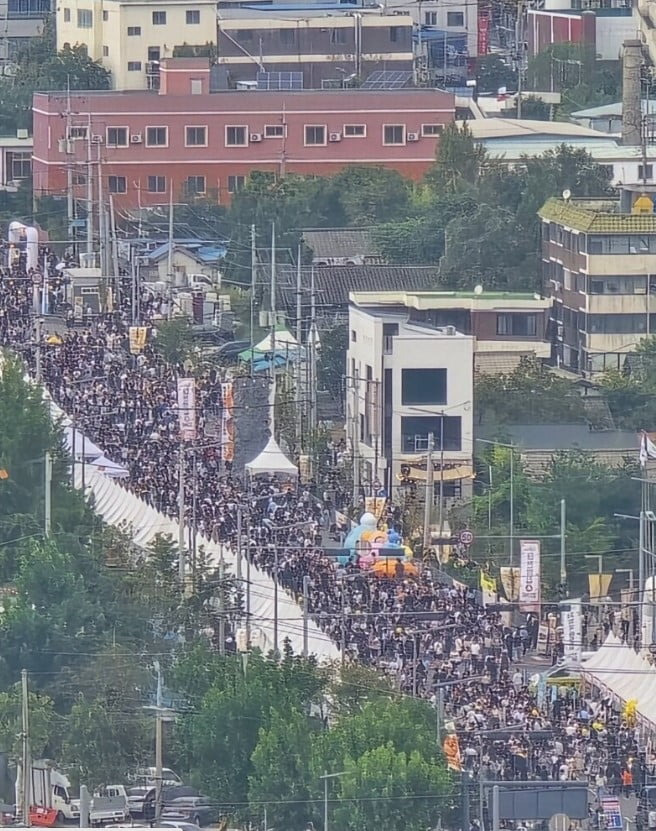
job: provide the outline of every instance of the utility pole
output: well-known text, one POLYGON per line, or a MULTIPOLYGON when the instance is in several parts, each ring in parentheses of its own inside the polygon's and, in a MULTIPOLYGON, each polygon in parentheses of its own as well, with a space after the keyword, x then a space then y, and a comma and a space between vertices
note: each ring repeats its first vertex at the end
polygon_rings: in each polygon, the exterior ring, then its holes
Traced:
POLYGON ((517 119, 522 119, 522 99, 523 81, 524 59, 524 39, 523 26, 524 22, 523 13, 523 4, 522 0, 518 0, 518 9, 516 25, 515 41, 517 60, 517 119))
POLYGON ((31 792, 31 770, 30 747, 29 716, 28 681, 27 669, 21 669, 21 702, 22 724, 22 771, 21 806, 23 818, 23 824, 28 827, 31 825, 30 816, 31 792))
POLYGON ((185 537, 184 533, 185 521, 185 470, 184 447, 182 440, 180 440, 179 447, 179 493, 178 497, 179 505, 179 517, 178 515, 179 531, 178 543, 179 551, 179 580, 181 593, 184 594, 185 588, 185 575, 186 571, 185 554, 185 537))
POLYGON ((565 592, 567 582, 566 559, 566 499, 561 499, 560 506, 560 582, 565 592))
MULTIPOLYGON (((44 485, 45 489, 44 496, 44 535, 47 540, 51 535, 51 511, 52 467, 52 457, 50 451, 46 450, 44 458, 44 474, 45 480, 44 485)), ((75 453, 74 447, 72 452, 75 453)))
POLYGON ((314 436, 317 426, 317 346, 316 339, 317 335, 316 318, 316 304, 315 273, 314 266, 311 267, 311 304, 310 327, 311 342, 310 351, 311 365, 310 363, 311 381, 309 393, 310 397, 310 432, 314 436))
POLYGON ((439 533, 440 537, 439 550, 440 556, 439 558, 440 564, 442 559, 442 542, 441 542, 443 535, 443 501, 444 479, 444 417, 445 419, 444 411, 442 411, 440 417, 440 471, 439 494, 439 533))
POLYGON ((155 728, 156 726, 155 740, 155 824, 158 824, 162 811, 163 746, 162 694, 162 676, 159 661, 155 661, 154 665, 157 675, 156 713, 155 728))
POLYGON ((174 219, 173 196, 173 179, 172 176, 169 188, 169 206, 168 229, 168 243, 167 266, 167 281, 168 285, 167 290, 168 312, 167 317, 170 321, 173 315, 173 235, 174 219))
POLYGON ((509 560, 511 568, 513 566, 514 556, 514 447, 510 444, 510 495, 509 518, 509 535, 510 555, 509 560))
POLYGON ((225 655, 225 642, 226 638, 225 621, 225 592, 224 588, 225 574, 225 566, 223 554, 223 549, 221 548, 219 564, 219 585, 218 604, 219 626, 219 655, 225 655))
POLYGON ((93 169, 91 143, 91 119, 89 114, 87 125, 87 168, 86 172, 87 182, 87 192, 86 197, 87 205, 86 228, 86 254, 92 254, 93 250, 93 169))
POLYGON ((279 574, 278 545, 276 541, 274 552, 274 612, 273 629, 274 651, 274 656, 278 658, 278 584, 279 574))
POLYGON ((351 428, 353 463, 353 492, 352 497, 354 506, 357 506, 358 502, 360 481, 359 437, 359 401, 358 392, 359 378, 358 371, 356 368, 354 376, 350 379, 352 386, 352 393, 351 412, 349 420, 351 428))
POLYGON ((309 613, 308 604, 309 606, 309 592, 310 578, 308 575, 304 575, 303 580, 303 656, 306 660, 309 654, 308 643, 308 635, 309 613))
POLYGON ((271 349, 271 374, 272 382, 275 378, 275 359, 276 337, 276 235, 275 222, 272 222, 271 235, 271 259, 270 288, 271 296, 270 301, 271 323, 270 329, 271 349))
POLYGON ((430 524, 433 490, 433 462, 432 458, 434 438, 433 432, 428 434, 427 457, 426 480, 425 496, 424 517, 423 550, 423 556, 425 559, 428 555, 430 536, 430 524))
POLYGON ((110 216, 111 238, 111 254, 112 266, 114 277, 114 290, 115 294, 114 301, 116 307, 120 304, 120 290, 121 284, 119 272, 118 247, 117 242, 116 223, 115 218, 114 197, 110 193, 109 200, 110 216))
POLYGON ((255 224, 251 224, 250 234, 251 236, 251 284, 249 330, 250 360, 250 373, 252 378, 254 359, 253 353, 254 345, 254 313, 255 305, 256 283, 257 266, 256 255, 256 235, 255 224))
MULTIPOLYGON (((303 416, 301 408, 301 394, 302 372, 301 352, 302 332, 302 269, 301 262, 302 248, 299 242, 297 253, 296 292, 296 339, 298 346, 295 377, 296 432, 297 446, 301 453, 303 449, 303 416)), ((306 348, 305 360, 307 361, 309 357, 306 348)))
POLYGON ((237 541, 236 564, 236 578, 239 584, 241 590, 242 572, 242 515, 241 506, 239 506, 237 512, 237 541))
POLYGON ((42 325, 43 321, 39 313, 35 318, 35 338, 36 360, 36 380, 37 384, 42 384, 42 325))
MULTIPOLYGON (((65 149, 66 153, 67 193, 67 208, 68 236, 75 241, 75 232, 73 228, 74 212, 73 185, 73 162, 71 158, 72 154, 71 129, 71 108, 70 85, 70 75, 67 78, 67 96, 66 119, 65 149)), ((77 247, 74 241, 74 249, 76 252, 77 247)))

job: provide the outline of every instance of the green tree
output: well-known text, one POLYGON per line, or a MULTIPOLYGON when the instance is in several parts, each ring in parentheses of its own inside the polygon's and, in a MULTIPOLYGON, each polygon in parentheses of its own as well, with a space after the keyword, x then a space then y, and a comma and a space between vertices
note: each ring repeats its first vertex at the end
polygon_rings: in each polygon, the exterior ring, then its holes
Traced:
POLYGON ((470 129, 466 122, 460 127, 453 121, 444 130, 440 138, 435 163, 426 175, 426 182, 438 192, 457 193, 477 183, 483 166, 487 159, 486 151, 473 137, 470 129))
POLYGON ((511 68, 499 54, 491 54, 485 56, 479 57, 476 64, 476 78, 478 91, 482 93, 492 93, 496 94, 500 87, 505 87, 509 90, 514 91, 517 87, 517 72, 511 68))
MULTIPOLYGON (((16 759, 20 756, 22 745, 22 722, 21 718, 22 700, 20 684, 15 684, 0 693, 0 748, 16 759)), ((28 697, 30 717, 30 743, 32 758, 43 756, 51 741, 57 733, 54 727, 55 716, 53 702, 48 696, 35 692, 29 692, 28 697)))
POLYGON ((331 181, 331 186, 338 195, 347 224, 357 226, 381 223, 403 216, 409 209, 411 192, 409 182, 396 171, 380 167, 367 167, 349 166, 340 171, 331 181))
POLYGON ((348 324, 339 324, 321 335, 321 349, 319 353, 318 372, 319 388, 323 390, 330 390, 335 396, 343 389, 346 370, 346 355, 348 344, 348 324))
POLYGON ((155 333, 154 348, 167 362, 175 366, 180 366, 192 355, 193 342, 192 326, 186 317, 178 317, 167 321, 162 321, 157 327, 155 333))

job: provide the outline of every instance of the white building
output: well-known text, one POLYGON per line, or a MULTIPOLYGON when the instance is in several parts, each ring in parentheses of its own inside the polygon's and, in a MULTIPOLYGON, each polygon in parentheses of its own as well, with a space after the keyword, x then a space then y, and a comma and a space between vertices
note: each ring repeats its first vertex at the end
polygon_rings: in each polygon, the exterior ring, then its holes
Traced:
POLYGON ((159 89, 159 63, 162 58, 203 56, 216 47, 216 0, 104 0, 63 0, 57 5, 56 16, 57 50, 61 50, 66 43, 86 45, 90 58, 101 63, 111 74, 112 88, 121 90, 159 89))
POLYGON ((378 480, 396 498, 404 480, 426 480, 428 439, 432 435, 434 504, 438 505, 441 486, 445 512, 454 500, 458 500, 471 489, 473 445, 473 373, 474 337, 462 334, 451 326, 440 328, 408 321, 407 311, 351 305, 349 309, 349 344, 346 367, 348 431, 353 449, 356 475, 365 491, 378 480))

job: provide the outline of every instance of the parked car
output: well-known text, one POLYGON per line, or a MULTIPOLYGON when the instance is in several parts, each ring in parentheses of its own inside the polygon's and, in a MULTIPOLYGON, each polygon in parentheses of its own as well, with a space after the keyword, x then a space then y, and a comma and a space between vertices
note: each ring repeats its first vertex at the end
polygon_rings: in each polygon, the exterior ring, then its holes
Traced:
POLYGON ((156 792, 154 787, 150 786, 136 786, 128 788, 127 793, 127 797, 128 807, 130 814, 133 818, 142 818, 149 821, 155 817, 155 798, 156 792))
MULTIPOLYGON (((149 786, 154 786, 156 783, 156 771, 155 767, 146 767, 137 769, 134 778, 135 782, 149 786)), ((170 768, 162 768, 162 787, 183 785, 181 778, 170 768)))
POLYGON ((178 820, 191 822, 199 826, 209 825, 217 821, 220 815, 218 805, 205 796, 183 796, 166 801, 162 814, 162 820, 178 820))
POLYGON ((200 826, 190 822, 179 820, 163 820, 159 822, 159 827, 179 829, 179 831, 200 831, 200 826))

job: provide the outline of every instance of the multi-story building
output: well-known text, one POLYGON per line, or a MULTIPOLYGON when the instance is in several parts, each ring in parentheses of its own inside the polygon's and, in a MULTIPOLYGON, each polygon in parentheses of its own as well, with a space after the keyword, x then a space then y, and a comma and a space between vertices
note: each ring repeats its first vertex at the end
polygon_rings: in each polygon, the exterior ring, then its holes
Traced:
POLYGON ((0 41, 0 62, 4 65, 11 63, 16 59, 17 52, 26 39, 42 34, 45 20, 52 13, 53 5, 50 0, 0 0, 0 18, 3 22, 2 26, 3 30, 2 37, 0 41))
POLYGON ((117 204, 134 207, 168 203, 171 194, 176 201, 203 196, 227 202, 253 170, 328 176, 349 165, 377 165, 394 169, 411 178, 420 178, 434 161, 440 132, 454 117, 454 97, 436 89, 280 91, 234 91, 209 92, 210 64, 200 59, 162 60, 160 92, 137 91, 127 92, 110 91, 71 93, 69 117, 67 93, 37 93, 34 98, 34 137, 33 182, 36 195, 65 193, 70 182, 75 197, 86 200, 88 168, 92 170, 94 193, 98 193, 98 175, 103 196, 112 193, 117 204))
POLYGON ((365 489, 379 482, 396 496, 404 481, 426 476, 430 442, 434 476, 434 499, 439 508, 440 486, 444 509, 471 487, 473 427, 473 369, 474 337, 457 331, 454 326, 438 327, 408 320, 407 311, 377 305, 374 298, 368 306, 355 298, 349 310, 349 344, 346 365, 348 430, 354 454, 356 478, 365 489))
POLYGON ((551 346, 548 330, 552 300, 530 293, 443 291, 385 291, 381 292, 352 292, 350 296, 350 309, 374 310, 378 313, 400 315, 410 324, 441 329, 451 327, 464 334, 473 337, 474 363, 476 371, 487 373, 508 372, 515 368, 523 357, 534 357, 544 361, 550 358, 551 346))
POLYGON ((56 18, 57 48, 61 49, 66 44, 84 44, 91 58, 99 62, 111 73, 112 88, 123 90, 157 89, 159 85, 159 68, 161 59, 182 56, 208 55, 216 49, 216 0, 155 0, 63 0, 57 5, 56 18))
POLYGON ((28 136, 27 130, 19 130, 16 136, 0 136, 0 190, 15 191, 21 184, 29 179, 31 175, 32 159, 32 149, 33 143, 32 138, 28 136))
POLYGON ((609 369, 623 369, 627 354, 632 352, 640 340, 656 330, 656 242, 656 216, 652 199, 643 192, 648 186, 623 187, 619 200, 601 200, 549 199, 539 212, 542 222, 542 260, 545 289, 553 300, 552 318, 554 341, 553 359, 559 365, 585 376, 591 376, 609 369))
POLYGON ((218 65, 225 68, 229 83, 255 81, 259 72, 302 72, 304 88, 338 88, 356 78, 365 80, 374 70, 404 71, 410 74, 413 69, 413 26, 411 17, 408 13, 392 14, 381 13, 379 8, 332 4, 295 4, 291 5, 241 5, 237 8, 220 6, 218 14, 218 65))

